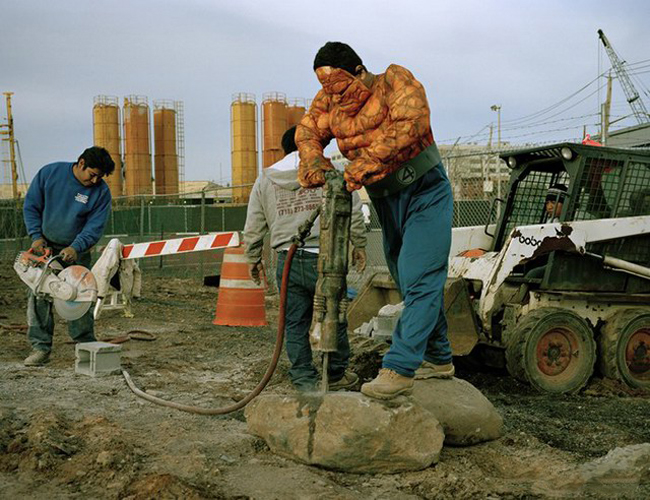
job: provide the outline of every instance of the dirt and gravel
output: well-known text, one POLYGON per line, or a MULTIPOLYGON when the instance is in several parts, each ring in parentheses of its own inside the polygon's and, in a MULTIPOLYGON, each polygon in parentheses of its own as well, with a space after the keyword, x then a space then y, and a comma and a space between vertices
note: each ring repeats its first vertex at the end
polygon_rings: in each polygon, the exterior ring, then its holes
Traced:
MULTIPOLYGON (((477 386, 505 417, 505 435, 499 440, 466 448, 444 447, 440 463, 423 471, 393 475, 360 475, 334 472, 298 464, 273 455, 262 440, 247 434, 243 411, 220 417, 200 416, 157 406, 137 398, 119 375, 95 379, 74 373, 74 350, 63 321, 57 321, 53 360, 43 368, 27 368, 21 364, 29 349, 24 333, 12 328, 0 328, 0 498, 15 499, 103 498, 112 499, 220 498, 291 499, 541 498, 556 497, 612 498, 612 489, 571 490, 559 480, 567 470, 607 454, 613 448, 650 442, 650 395, 595 377, 581 394, 570 396, 541 395, 497 370, 479 369, 459 362, 459 376, 477 386)), ((122 363, 139 387, 154 395, 188 404, 216 407, 241 399, 262 377, 272 350, 277 322, 277 296, 267 297, 268 327, 250 328, 216 327, 213 323, 217 289, 203 286, 197 280, 144 276, 143 298, 134 304, 135 318, 124 318, 119 311, 106 311, 95 325, 98 338, 115 337, 137 327, 157 334, 154 342, 132 340, 123 344, 122 363)), ((0 264, 0 325, 25 324, 26 290, 7 263, 0 264)), ((379 366, 381 347, 359 338, 353 340, 353 367, 366 379, 373 377, 379 366)), ((280 393, 292 391, 286 377, 287 361, 284 357, 267 391, 280 393)), ((649 498, 650 488, 622 483, 615 496, 622 498, 649 498)))

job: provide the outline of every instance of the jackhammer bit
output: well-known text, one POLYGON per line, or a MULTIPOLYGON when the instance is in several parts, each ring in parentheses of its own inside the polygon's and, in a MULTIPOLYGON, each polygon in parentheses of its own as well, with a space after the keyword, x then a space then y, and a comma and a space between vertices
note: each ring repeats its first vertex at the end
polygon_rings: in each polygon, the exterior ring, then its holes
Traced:
POLYGON ((329 353, 337 351, 337 338, 339 325, 345 322, 348 304, 346 278, 348 267, 348 256, 352 203, 351 193, 347 191, 342 173, 333 170, 326 172, 326 183, 323 189, 320 211, 320 248, 318 262, 318 278, 315 291, 312 323, 310 329, 310 342, 313 350, 323 352, 322 390, 327 393, 328 385, 329 353))

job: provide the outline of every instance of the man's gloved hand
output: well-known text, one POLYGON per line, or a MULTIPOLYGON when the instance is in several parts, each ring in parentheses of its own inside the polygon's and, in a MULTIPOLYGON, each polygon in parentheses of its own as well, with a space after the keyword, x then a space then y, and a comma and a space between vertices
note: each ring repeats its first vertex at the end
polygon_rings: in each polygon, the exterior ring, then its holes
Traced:
POLYGON ((78 256, 76 250, 72 247, 67 247, 62 250, 61 250, 60 254, 65 262, 71 263, 76 261, 78 256))
POLYGON ((325 176, 325 170, 319 169, 312 170, 299 170, 298 176, 298 180, 301 187, 306 188, 316 188, 324 185, 326 181, 325 176))
POLYGON ((248 264, 248 270, 251 280, 255 283, 259 285, 261 282, 261 276, 263 272, 263 266, 262 261, 254 264, 248 264))
POLYGON ((380 163, 362 156, 353 161, 346 166, 344 175, 348 191, 352 192, 362 187, 373 183, 388 175, 389 171, 380 163))
POLYGON ((366 266, 367 260, 367 256, 364 248, 359 248, 355 247, 352 252, 352 263, 356 266, 356 270, 360 273, 364 271, 366 266))
POLYGON ((36 255, 43 255, 45 252, 46 246, 46 242, 43 238, 39 238, 39 239, 34 240, 31 245, 31 248, 36 255))

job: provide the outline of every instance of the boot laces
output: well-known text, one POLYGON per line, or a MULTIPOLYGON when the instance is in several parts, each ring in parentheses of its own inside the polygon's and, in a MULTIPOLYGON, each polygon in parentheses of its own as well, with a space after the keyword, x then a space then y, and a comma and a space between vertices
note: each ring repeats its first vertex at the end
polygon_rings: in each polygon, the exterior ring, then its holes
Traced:
POLYGON ((387 368, 382 368, 379 373, 380 376, 392 379, 397 377, 398 375, 395 371, 387 368))

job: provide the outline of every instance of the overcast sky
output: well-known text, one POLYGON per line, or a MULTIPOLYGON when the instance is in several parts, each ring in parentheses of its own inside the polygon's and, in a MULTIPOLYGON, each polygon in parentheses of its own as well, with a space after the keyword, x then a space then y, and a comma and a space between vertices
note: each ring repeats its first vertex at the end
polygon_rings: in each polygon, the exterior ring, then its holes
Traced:
MULTIPOLYGON (((392 62, 408 67, 425 86, 432 111, 433 134, 440 143, 452 143, 461 135, 463 142, 497 117, 490 105, 501 104, 504 141, 519 142, 577 137, 586 123, 590 133, 597 133, 598 83, 536 119, 539 129, 525 127, 526 122, 510 122, 545 109, 573 94, 609 67, 609 61, 599 45, 597 31, 601 27, 618 53, 636 68, 635 81, 641 90, 650 86, 650 74, 640 61, 650 60, 650 1, 497 1, 331 0, 327 1, 291 0, 128 0, 0 0, 0 91, 14 91, 13 106, 16 135, 20 143, 26 176, 29 181, 40 167, 53 161, 74 160, 92 141, 92 104, 95 95, 144 95, 149 98, 185 101, 186 174, 187 180, 230 180, 230 100, 233 93, 250 92, 260 101, 264 92, 278 91, 292 97, 312 98, 319 87, 311 67, 318 48, 328 40, 345 41, 355 48, 370 71, 380 73, 392 62)), ((630 114, 615 80, 613 115, 630 114)), ((487 142, 486 129, 472 140, 487 142)), ((0 106, 0 117, 5 118, 4 101, 0 106)), ((650 96, 643 97, 650 108, 650 96)))

